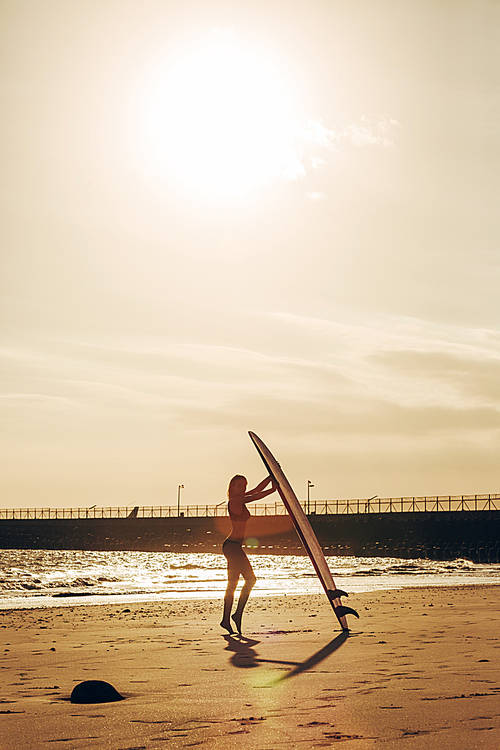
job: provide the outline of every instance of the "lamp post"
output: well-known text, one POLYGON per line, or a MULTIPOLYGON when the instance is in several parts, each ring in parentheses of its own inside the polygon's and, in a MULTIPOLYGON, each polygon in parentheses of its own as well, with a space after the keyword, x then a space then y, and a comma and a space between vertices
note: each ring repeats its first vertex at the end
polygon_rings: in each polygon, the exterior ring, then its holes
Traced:
POLYGON ((183 484, 179 484, 178 486, 177 493, 177 509, 178 513, 177 514, 179 518, 180 516, 180 507, 181 489, 185 488, 183 484))
POLYGON ((314 485, 309 479, 307 482, 307 515, 311 514, 310 513, 310 489, 315 486, 314 485))
POLYGON ((368 512, 370 512, 371 508, 370 504, 372 500, 378 498, 378 495, 375 495, 367 499, 366 506, 367 513, 368 512))

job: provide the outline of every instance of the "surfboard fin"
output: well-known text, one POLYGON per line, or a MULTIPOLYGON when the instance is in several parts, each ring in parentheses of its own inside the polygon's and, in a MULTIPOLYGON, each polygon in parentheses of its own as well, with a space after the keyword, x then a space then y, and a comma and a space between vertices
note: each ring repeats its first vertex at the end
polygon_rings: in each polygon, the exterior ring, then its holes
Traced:
POLYGON ((347 593, 342 590, 337 589, 333 590, 328 590, 328 595, 330 599, 331 600, 342 597, 347 597, 349 593, 347 593))
POLYGON ((355 617, 359 619, 359 614, 353 609, 349 607, 343 606, 337 606, 339 607, 334 607, 334 610, 337 616, 340 617, 350 614, 354 615, 355 617))

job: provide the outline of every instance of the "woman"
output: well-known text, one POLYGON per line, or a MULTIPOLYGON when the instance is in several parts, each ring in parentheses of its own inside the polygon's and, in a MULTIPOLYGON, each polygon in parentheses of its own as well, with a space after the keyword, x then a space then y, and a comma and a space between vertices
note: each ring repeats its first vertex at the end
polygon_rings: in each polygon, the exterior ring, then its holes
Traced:
POLYGON ((271 476, 265 479, 253 489, 246 492, 247 482, 245 476, 237 475, 231 479, 228 488, 228 510, 232 526, 230 534, 223 543, 222 550, 227 562, 228 583, 224 599, 224 607, 223 618, 220 625, 230 633, 234 633, 230 619, 234 594, 240 575, 244 577, 245 582, 240 594, 236 611, 231 618, 235 624, 238 632, 241 636, 241 623, 243 611, 256 580, 252 567, 248 558, 242 547, 246 523, 251 514, 246 507, 247 503, 259 500, 275 491, 275 487, 265 490, 266 486, 272 482, 271 476))

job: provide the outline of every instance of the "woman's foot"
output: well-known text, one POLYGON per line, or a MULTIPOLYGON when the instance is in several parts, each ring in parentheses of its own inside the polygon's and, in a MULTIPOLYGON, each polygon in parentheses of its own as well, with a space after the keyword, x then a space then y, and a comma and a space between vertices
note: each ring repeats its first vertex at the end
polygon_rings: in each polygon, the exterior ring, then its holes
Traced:
POLYGON ((233 634, 235 632, 234 631, 230 622, 223 619, 220 623, 220 626, 228 631, 229 634, 233 634))
POLYGON ((235 612, 235 614, 231 616, 231 618, 234 622, 238 631, 239 635, 242 635, 241 629, 241 625, 242 615, 235 612))

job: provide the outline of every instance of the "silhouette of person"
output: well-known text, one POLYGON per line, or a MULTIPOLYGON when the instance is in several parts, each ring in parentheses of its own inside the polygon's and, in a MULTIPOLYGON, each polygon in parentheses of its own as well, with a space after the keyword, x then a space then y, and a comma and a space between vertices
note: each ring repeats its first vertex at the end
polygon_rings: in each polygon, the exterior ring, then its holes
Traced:
POLYGON ((229 481, 228 492, 228 511, 232 526, 230 534, 223 543, 222 551, 227 561, 227 571, 228 581, 224 599, 223 617, 220 625, 230 633, 234 632, 231 622, 232 619, 240 636, 242 615, 252 589, 256 581, 255 575, 249 560, 242 546, 247 520, 251 516, 246 504, 259 500, 269 495, 275 491, 275 486, 265 489, 272 481, 270 476, 263 480, 253 489, 247 492, 247 479, 241 475, 236 475, 229 481), (241 574, 245 581, 241 591, 235 613, 231 616, 235 590, 241 574))

